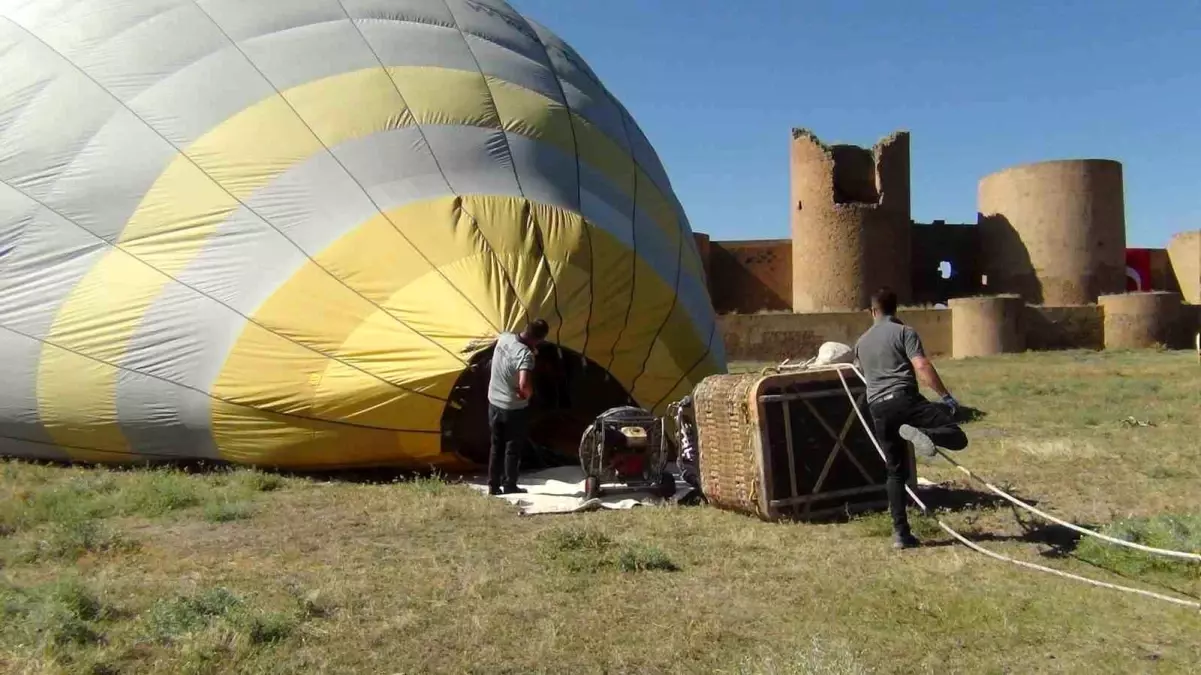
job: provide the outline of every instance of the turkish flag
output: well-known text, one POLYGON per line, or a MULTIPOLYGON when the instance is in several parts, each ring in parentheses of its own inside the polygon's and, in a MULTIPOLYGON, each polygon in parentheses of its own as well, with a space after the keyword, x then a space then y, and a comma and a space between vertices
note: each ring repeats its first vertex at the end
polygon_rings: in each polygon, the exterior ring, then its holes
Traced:
POLYGON ((1146 291, 1151 290, 1151 253, 1149 249, 1126 249, 1126 288, 1127 292, 1146 291))

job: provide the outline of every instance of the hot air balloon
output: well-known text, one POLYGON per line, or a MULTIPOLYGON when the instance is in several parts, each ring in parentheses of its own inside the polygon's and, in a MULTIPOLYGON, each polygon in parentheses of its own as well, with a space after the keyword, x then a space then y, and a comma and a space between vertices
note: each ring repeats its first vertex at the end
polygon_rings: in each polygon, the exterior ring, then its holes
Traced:
POLYGON ((301 470, 376 466, 465 468, 487 455, 486 389, 490 348, 498 335, 538 316, 550 322, 552 343, 541 352, 532 439, 546 447, 572 453, 584 424, 609 407, 631 403, 660 412, 726 363, 696 244, 663 166, 636 122, 569 45, 498 0, 0 0, 0 454, 103 464, 200 459, 301 470))

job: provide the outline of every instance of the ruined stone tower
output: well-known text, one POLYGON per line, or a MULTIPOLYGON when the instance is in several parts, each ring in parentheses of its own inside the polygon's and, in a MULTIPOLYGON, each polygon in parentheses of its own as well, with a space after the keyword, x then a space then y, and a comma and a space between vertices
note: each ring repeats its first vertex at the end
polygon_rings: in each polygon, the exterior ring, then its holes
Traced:
POLYGON ((1186 302, 1201 305, 1201 229, 1176 234, 1171 240, 1168 248, 1171 264, 1174 269, 1182 293, 1186 302))
POLYGON ((908 132, 894 132, 870 150, 851 145, 826 145, 808 130, 794 129, 791 147, 791 218, 793 269, 793 311, 812 312, 865 309, 871 293, 884 284, 894 289, 903 303, 911 297, 910 141, 908 132))
POLYGON ((1095 303, 1100 295, 1124 292, 1126 243, 1122 164, 1112 160, 1090 159, 1050 161, 1016 166, 985 177, 979 184, 979 219, 983 268, 990 292, 1017 293, 1030 303, 1053 305, 1075 305, 1095 303))

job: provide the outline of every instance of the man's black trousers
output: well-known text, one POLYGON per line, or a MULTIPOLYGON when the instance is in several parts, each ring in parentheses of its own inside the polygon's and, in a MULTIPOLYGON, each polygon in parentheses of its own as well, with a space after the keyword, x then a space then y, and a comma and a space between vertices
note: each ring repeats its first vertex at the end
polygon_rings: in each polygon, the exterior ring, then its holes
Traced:
POLYGON ((929 436, 936 446, 950 450, 961 450, 967 446, 967 438, 946 408, 932 403, 916 392, 894 393, 888 398, 872 403, 870 407, 876 435, 887 458, 887 475, 886 486, 894 530, 897 534, 910 534, 910 529, 906 513, 907 499, 905 487, 914 470, 909 461, 909 454, 906 442, 899 435, 900 426, 907 424, 921 430, 929 436))
POLYGON ((491 436, 491 444, 489 464, 489 487, 516 487, 521 457, 527 443, 529 412, 528 408, 513 410, 505 409, 489 404, 489 421, 491 436))

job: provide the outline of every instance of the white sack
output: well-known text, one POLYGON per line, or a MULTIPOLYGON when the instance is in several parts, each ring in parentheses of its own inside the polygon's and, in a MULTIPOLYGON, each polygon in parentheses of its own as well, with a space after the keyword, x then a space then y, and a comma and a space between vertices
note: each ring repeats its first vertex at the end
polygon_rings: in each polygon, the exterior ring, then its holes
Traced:
POLYGON ((836 364, 850 364, 854 362, 854 353, 851 347, 845 344, 836 342, 826 342, 820 347, 816 358, 813 365, 820 366, 836 364))

